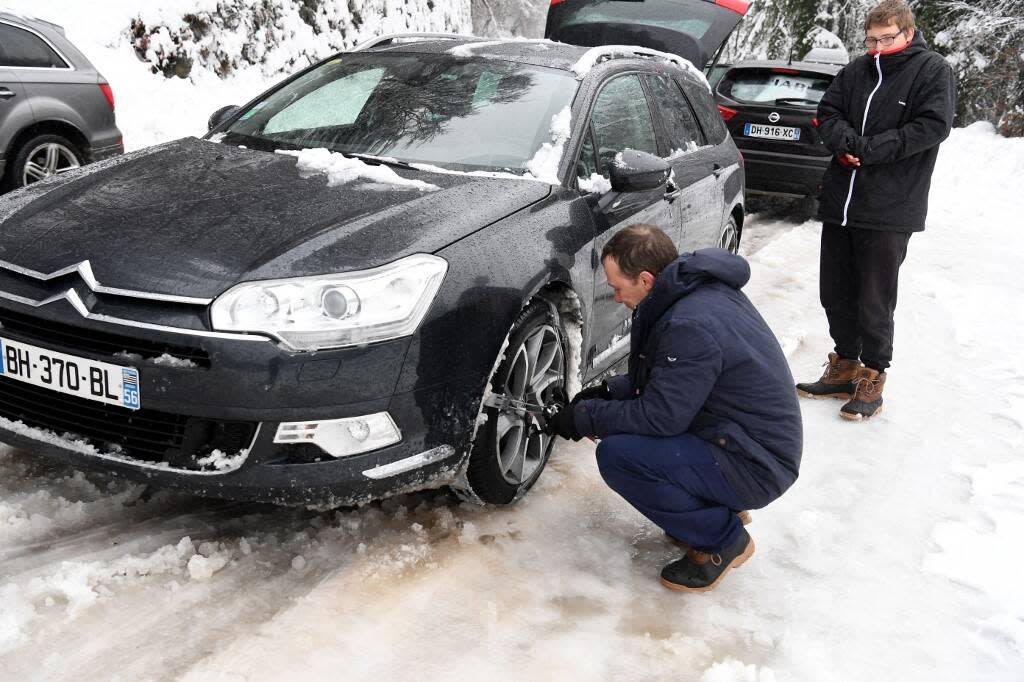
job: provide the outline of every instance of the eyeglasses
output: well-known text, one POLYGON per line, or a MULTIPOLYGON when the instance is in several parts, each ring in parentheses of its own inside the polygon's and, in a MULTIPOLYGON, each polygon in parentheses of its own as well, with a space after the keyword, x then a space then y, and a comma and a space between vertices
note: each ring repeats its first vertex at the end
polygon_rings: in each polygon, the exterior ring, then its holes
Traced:
POLYGON ((865 38, 863 42, 864 46, 870 49, 872 49, 878 46, 887 47, 892 46, 896 38, 903 34, 903 30, 895 34, 887 36, 883 36, 876 39, 874 38, 865 38))

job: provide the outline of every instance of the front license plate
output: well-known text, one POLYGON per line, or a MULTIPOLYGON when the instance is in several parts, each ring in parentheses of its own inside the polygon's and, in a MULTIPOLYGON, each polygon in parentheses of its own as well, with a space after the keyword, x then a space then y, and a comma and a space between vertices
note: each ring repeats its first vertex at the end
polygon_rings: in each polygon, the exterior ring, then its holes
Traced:
POLYGON ((744 126, 744 135, 754 137, 773 139, 792 140, 796 141, 800 139, 800 128, 747 123, 744 126))
POLYGON ((20 381, 78 397, 137 410, 140 406, 139 374, 137 369, 87 359, 61 353, 0 337, 0 376, 20 381))

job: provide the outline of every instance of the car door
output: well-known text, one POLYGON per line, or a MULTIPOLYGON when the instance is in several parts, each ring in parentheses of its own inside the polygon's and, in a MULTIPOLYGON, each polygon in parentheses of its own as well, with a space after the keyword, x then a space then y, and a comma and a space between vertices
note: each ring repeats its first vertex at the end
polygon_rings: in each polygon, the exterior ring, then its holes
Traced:
MULTIPOLYGON (((13 58, 8 56, 4 48, 4 41, 0 40, 0 179, 2 179, 5 163, 10 163, 9 155, 14 138, 20 131, 32 125, 34 121, 32 110, 25 95, 25 90, 13 65, 13 58)), ((0 30, 5 26, 0 23, 0 30)))
POLYGON ((709 237, 712 241, 711 246, 719 245, 719 241, 722 236, 722 230, 734 202, 742 198, 743 172, 740 162, 740 155, 730 137, 728 130, 712 96, 703 85, 687 79, 674 79, 691 105, 709 146, 704 153, 710 160, 716 184, 714 203, 717 207, 717 217, 709 227, 709 237))
MULTIPOLYGON (((604 246, 619 229, 634 223, 654 224, 671 233, 677 222, 671 198, 666 196, 666 187, 651 191, 623 193, 606 190, 594 203, 596 225, 593 317, 589 346, 585 359, 585 376, 589 378, 609 367, 623 355, 629 347, 630 311, 625 306, 614 301, 614 292, 608 284, 603 268, 597 260, 604 246)), ((657 154, 658 148, 655 125, 639 75, 631 73, 616 76, 603 84, 594 100, 589 127, 577 167, 581 179, 589 180, 588 172, 595 172, 606 179, 610 177, 609 168, 617 154, 627 148, 657 154)))
POLYGON ((715 174, 715 160, 689 103, 676 83, 670 77, 654 74, 645 75, 662 136, 666 141, 668 150, 666 160, 672 167, 675 185, 681 193, 676 202, 679 222, 676 237, 677 246, 681 253, 717 245, 722 205, 715 174))

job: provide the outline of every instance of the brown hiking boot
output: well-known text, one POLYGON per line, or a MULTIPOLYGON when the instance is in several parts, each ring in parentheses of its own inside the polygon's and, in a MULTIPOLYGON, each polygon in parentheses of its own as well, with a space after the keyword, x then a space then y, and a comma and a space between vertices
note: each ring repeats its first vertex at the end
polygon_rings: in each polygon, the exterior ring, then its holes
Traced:
MULTIPOLYGON (((752 523, 752 516, 749 511, 746 510, 736 511, 736 515, 744 527, 752 523)), ((689 545, 685 542, 666 533, 665 534, 666 538, 673 544, 684 549, 688 549, 689 545)))
POLYGON ((661 573, 661 583, 669 589, 686 592, 704 592, 715 588, 730 569, 737 568, 747 561, 754 553, 754 542, 745 529, 741 529, 740 534, 731 546, 716 553, 707 553, 692 549, 688 549, 684 557, 665 566, 661 573))
POLYGON ((874 416, 880 412, 883 404, 882 393, 886 379, 886 373, 878 371, 865 367, 858 370, 857 375, 854 380, 856 387, 853 398, 841 408, 840 416, 848 420, 857 420, 866 419, 874 416))
POLYGON ((851 399, 855 392, 854 379, 862 366, 858 360, 842 359, 833 351, 829 356, 828 362, 824 364, 826 368, 822 376, 817 382, 809 383, 798 383, 795 388, 799 396, 814 398, 832 398, 851 399))

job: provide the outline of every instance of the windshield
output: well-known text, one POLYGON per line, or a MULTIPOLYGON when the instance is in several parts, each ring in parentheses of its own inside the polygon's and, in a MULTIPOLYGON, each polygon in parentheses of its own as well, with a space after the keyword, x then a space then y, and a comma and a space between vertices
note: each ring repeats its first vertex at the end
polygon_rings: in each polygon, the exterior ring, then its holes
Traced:
POLYGON ((780 100, 799 106, 814 107, 820 101, 831 82, 831 77, 823 74, 803 73, 782 73, 766 69, 737 69, 727 74, 718 88, 719 93, 736 101, 752 103, 768 103, 773 104, 780 100))
POLYGON ((336 152, 366 154, 460 170, 521 171, 545 142, 551 142, 552 117, 571 103, 579 85, 573 76, 563 71, 474 57, 462 58, 452 54, 344 54, 303 75, 249 108, 227 131, 223 142, 243 144, 268 150, 323 147, 336 152))

